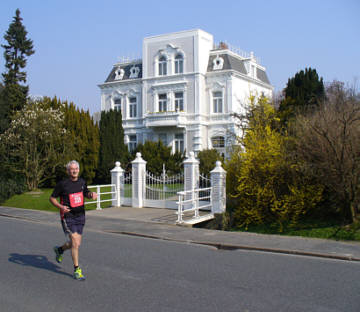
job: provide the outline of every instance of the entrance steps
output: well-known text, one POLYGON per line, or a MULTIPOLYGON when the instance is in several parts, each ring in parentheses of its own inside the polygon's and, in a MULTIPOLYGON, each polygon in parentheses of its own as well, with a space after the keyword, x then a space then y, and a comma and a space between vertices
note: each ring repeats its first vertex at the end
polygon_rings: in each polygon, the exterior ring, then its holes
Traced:
POLYGON ((183 219, 183 223, 179 224, 177 222, 177 211, 169 209, 155 209, 158 211, 163 211, 164 213, 160 216, 158 216, 151 218, 151 221, 154 222, 172 224, 176 224, 184 226, 192 226, 199 223, 214 219, 214 215, 210 213, 208 212, 210 211, 204 211, 200 210, 199 213, 199 217, 197 218, 194 217, 194 213, 193 211, 189 212, 184 211, 183 219))
POLYGON ((192 226, 196 224, 197 224, 210 220, 214 219, 214 216, 215 215, 207 213, 209 214, 201 215, 197 218, 193 216, 192 217, 192 218, 187 220, 185 219, 182 225, 181 223, 180 225, 192 226))

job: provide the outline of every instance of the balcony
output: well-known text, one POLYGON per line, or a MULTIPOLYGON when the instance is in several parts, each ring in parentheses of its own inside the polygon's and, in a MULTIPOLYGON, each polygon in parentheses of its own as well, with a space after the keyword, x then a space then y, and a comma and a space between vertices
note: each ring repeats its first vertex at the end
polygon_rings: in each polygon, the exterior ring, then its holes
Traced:
POLYGON ((160 112, 148 113, 145 116, 145 126, 148 127, 185 127, 187 120, 186 113, 182 111, 168 111, 164 112, 160 112))

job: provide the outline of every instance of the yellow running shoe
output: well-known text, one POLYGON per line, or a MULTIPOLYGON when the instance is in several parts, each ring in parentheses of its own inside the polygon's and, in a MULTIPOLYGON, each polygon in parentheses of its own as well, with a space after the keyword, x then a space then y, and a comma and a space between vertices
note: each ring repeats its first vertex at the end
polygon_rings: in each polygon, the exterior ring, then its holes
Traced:
POLYGON ((85 280, 85 276, 82 273, 82 271, 80 267, 77 267, 74 271, 74 279, 79 280, 85 280))
POLYGON ((55 258, 58 263, 61 263, 63 259, 63 253, 62 255, 59 251, 59 247, 57 246, 56 245, 53 249, 56 255, 56 257, 55 258))

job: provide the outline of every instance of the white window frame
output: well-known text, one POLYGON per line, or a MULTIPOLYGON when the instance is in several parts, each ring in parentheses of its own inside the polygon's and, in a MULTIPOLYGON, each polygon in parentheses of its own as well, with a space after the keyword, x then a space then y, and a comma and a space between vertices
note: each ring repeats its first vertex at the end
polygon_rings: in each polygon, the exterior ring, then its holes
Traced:
POLYGON ((225 137, 220 135, 218 136, 213 136, 211 139, 212 147, 216 149, 221 149, 225 148, 225 137))
POLYGON ((115 111, 119 111, 122 112, 122 98, 118 97, 116 98, 114 98, 113 103, 113 108, 115 111), (121 103, 116 103, 118 101, 121 103))
POLYGON ((131 96, 128 98, 129 114, 129 118, 136 118, 137 116, 137 97, 135 96, 131 96), (135 99, 135 102, 131 102, 132 99, 135 99))
POLYGON ((164 55, 160 55, 158 61, 158 75, 161 76, 166 76, 167 74, 167 57, 164 55))
POLYGON ((181 53, 177 53, 174 60, 174 73, 177 74, 183 74, 184 72, 184 57, 181 53))
POLYGON ((177 152, 183 153, 185 149, 185 146, 184 133, 178 133, 174 135, 174 152, 179 151, 177 152))
POLYGON ((212 109, 213 113, 218 114, 220 114, 224 112, 224 92, 221 90, 216 90, 212 92, 212 109), (214 95, 217 93, 221 93, 221 96, 222 97, 214 95), (219 109, 220 108, 222 109, 219 109))
POLYGON ((158 112, 167 112, 168 110, 168 104, 169 104, 168 102, 167 93, 159 93, 158 96, 158 112), (161 99, 160 97, 164 96, 162 95, 165 95, 165 99, 161 99))
POLYGON ((129 152, 134 152, 132 151, 136 150, 137 144, 137 135, 135 134, 134 134, 127 136, 129 137, 128 148, 129 152))
POLYGON ((174 105, 175 111, 184 111, 184 91, 175 91, 174 94, 174 105), (176 94, 180 94, 181 92, 182 96, 181 98, 177 98, 176 95, 176 94))

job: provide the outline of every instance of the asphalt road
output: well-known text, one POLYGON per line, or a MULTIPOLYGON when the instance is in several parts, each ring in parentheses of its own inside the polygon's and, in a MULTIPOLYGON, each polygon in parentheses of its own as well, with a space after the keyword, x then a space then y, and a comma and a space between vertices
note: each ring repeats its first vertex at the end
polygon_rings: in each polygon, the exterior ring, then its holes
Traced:
POLYGON ((197 245, 150 239, 91 231, 85 231, 80 253, 80 263, 87 280, 83 282, 73 280, 70 253, 66 254, 61 265, 55 262, 52 247, 64 241, 60 226, 3 217, 0 217, 0 273, 0 312, 15 311, 63 311, 139 311, 234 311, 238 312, 269 311, 312 311, 321 312, 329 311, 360 312, 360 263, 356 262, 238 250, 228 251, 197 245))

